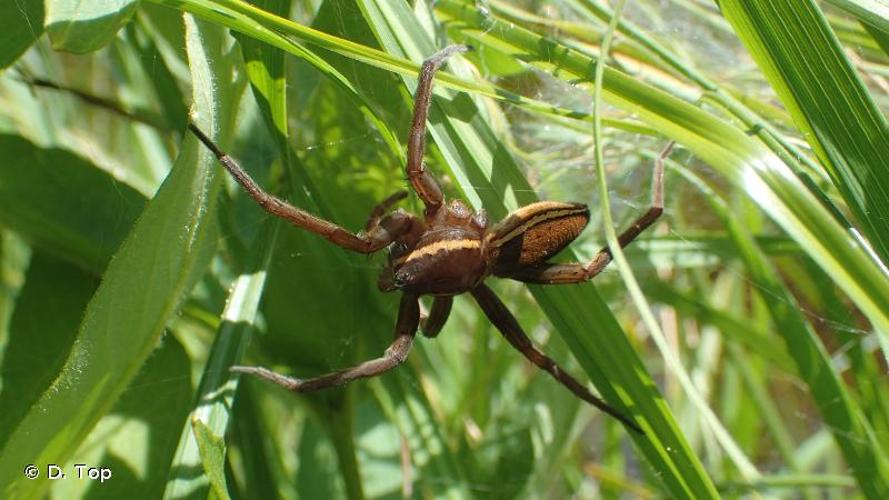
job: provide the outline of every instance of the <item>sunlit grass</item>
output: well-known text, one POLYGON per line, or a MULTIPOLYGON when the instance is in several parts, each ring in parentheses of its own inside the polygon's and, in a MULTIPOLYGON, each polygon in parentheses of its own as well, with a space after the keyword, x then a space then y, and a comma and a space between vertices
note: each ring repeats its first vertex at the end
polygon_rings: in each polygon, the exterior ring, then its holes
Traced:
MULTIPOLYGON (((691 0, 629 2, 615 19, 616 2, 572 0, 545 3, 449 0, 411 4, 381 0, 339 2, 148 0, 99 13, 55 8, 42 34, 39 10, 0 9, 0 19, 27 19, 34 31, 10 30, 0 58, 11 65, 0 81, 0 320, 0 497, 109 495, 349 498, 442 497, 708 497, 755 494, 810 498, 889 495, 889 398, 885 347, 889 330, 889 282, 886 275, 885 133, 886 19, 868 2, 831 1, 825 16, 808 0, 721 1, 726 18, 711 3, 691 0), (441 76, 430 117, 428 162, 451 197, 462 197, 495 219, 539 198, 586 202, 594 211, 591 226, 560 259, 586 261, 648 207, 652 162, 669 139, 678 142, 668 161, 665 217, 590 285, 550 287, 491 281, 528 333, 570 372, 587 379, 608 402, 627 411, 647 432, 641 437, 579 401, 512 351, 469 298, 460 298, 440 337, 419 340, 407 364, 387 376, 304 397, 228 373, 231 364, 261 364, 302 377, 318 374, 378 355, 391 338, 398 298, 377 292, 375 279, 384 257, 354 256, 271 218, 240 193, 184 130, 186 110, 271 191, 349 228, 360 228, 374 203, 406 185, 402 168, 416 69, 423 58, 447 43, 469 43, 477 50, 453 61, 441 76), (104 484, 24 480, 22 467, 37 462, 111 467, 115 481, 104 484), (613 34, 608 58, 599 61, 601 39, 613 34), (56 87, 26 84, 31 77, 57 82, 56 87), (601 138, 594 142, 594 117, 602 122, 601 138)), ((403 208, 421 208, 414 197, 403 208)))

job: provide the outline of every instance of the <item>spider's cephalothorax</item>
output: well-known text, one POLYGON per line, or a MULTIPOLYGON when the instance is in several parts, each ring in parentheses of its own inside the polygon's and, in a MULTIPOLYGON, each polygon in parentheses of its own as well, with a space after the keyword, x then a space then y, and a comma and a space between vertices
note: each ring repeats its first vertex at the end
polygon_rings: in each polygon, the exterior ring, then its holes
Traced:
POLYGON ((391 244, 389 264, 384 270, 380 280, 380 288, 384 291, 400 290, 419 295, 452 296, 473 290, 489 276, 508 277, 513 273, 541 264, 564 248, 580 234, 589 220, 589 211, 585 205, 577 203, 539 202, 521 208, 490 229, 484 212, 472 213, 461 200, 454 200, 426 217, 425 224, 414 218, 411 223, 422 227, 417 236, 410 234, 391 244))
POLYGON ((484 212, 474 214, 465 204, 458 200, 454 200, 427 215, 424 222, 415 217, 412 221, 412 231, 392 244, 389 250, 389 261, 379 280, 380 290, 387 291, 398 289, 410 294, 450 296, 469 291, 480 283, 488 272, 483 243, 487 222, 484 212))
MULTIPOLYGON (((588 263, 552 263, 548 261, 578 236, 589 222, 589 211, 584 204, 544 201, 519 208, 491 228, 483 211, 474 213, 460 200, 445 202, 440 187, 423 163, 427 114, 429 109, 433 76, 446 59, 455 53, 467 50, 465 46, 449 46, 423 62, 419 77, 407 155, 407 175, 413 189, 425 206, 423 218, 390 208, 407 196, 407 192, 396 193, 374 208, 362 233, 353 233, 333 223, 317 217, 263 191, 244 170, 192 123, 188 127, 213 153, 250 196, 268 212, 316 234, 345 249, 368 254, 388 247, 389 260, 379 279, 380 290, 402 292, 394 340, 383 356, 350 368, 309 379, 296 379, 259 367, 232 367, 236 371, 257 375, 296 392, 306 392, 343 384, 355 379, 378 375, 395 367, 406 359, 418 329, 428 338, 438 335, 450 312, 453 295, 469 292, 507 341, 533 363, 550 374, 580 398, 596 406, 638 432, 643 432, 636 423, 597 397, 533 345, 514 317, 484 282, 489 275, 540 284, 580 283, 591 279, 603 270, 611 260, 609 248, 604 248, 588 263), (419 297, 423 295, 432 295, 432 307, 426 317, 421 317, 419 297)), ((655 163, 652 207, 619 237, 620 246, 626 246, 659 217, 663 204, 663 161, 670 149, 669 145, 655 163)))

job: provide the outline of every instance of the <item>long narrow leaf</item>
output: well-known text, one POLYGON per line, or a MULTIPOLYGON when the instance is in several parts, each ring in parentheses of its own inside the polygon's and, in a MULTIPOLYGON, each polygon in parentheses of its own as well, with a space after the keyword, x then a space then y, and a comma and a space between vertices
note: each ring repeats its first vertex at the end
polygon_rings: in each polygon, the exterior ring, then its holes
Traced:
POLYGON ((812 0, 763 0, 747 1, 729 0, 721 3, 724 14, 733 25, 799 127, 819 157, 879 256, 885 263, 889 258, 889 174, 885 160, 889 155, 889 125, 846 56, 820 10, 812 0))
MULTIPOLYGON (((34 406, 0 452, 0 484, 5 498, 34 498, 50 484, 45 477, 34 480, 27 479, 21 472, 22 464, 35 463, 46 464, 66 461, 101 417, 107 413, 155 347, 168 321, 204 270, 215 250, 216 228, 213 206, 219 183, 212 174, 210 154, 202 154, 198 162, 197 141, 189 139, 184 144, 173 170, 109 265, 101 285, 88 306, 73 349, 57 379, 34 406)), ((215 64, 208 60, 200 64, 193 60, 194 77, 197 82, 207 82, 211 77, 207 68, 215 64)), ((213 110, 212 96, 197 92, 195 99, 213 110)), ((202 84, 195 89, 214 88, 208 84, 202 84)))

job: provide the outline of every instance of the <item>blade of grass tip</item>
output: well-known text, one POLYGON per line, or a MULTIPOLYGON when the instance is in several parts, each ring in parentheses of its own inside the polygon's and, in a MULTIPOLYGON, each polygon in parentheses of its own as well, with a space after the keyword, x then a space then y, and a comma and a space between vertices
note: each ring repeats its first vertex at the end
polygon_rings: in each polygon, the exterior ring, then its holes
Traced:
MULTIPOLYGON (((110 410, 156 346, 169 320, 205 270, 216 250, 217 232, 215 213, 215 196, 220 186, 220 178, 214 175, 212 155, 205 151, 199 156, 197 139, 189 138, 184 142, 174 167, 109 264, 101 284, 86 309, 76 341, 60 375, 34 406, 0 452, 0 482, 3 498, 33 498, 41 496, 49 484, 45 477, 30 481, 21 472, 22 464, 64 463, 68 460, 101 418, 110 410)), ((192 51, 196 104, 207 108, 205 119, 215 118, 217 107, 213 102, 215 85, 209 84, 227 59, 199 51, 192 51)), ((192 37, 203 37, 208 30, 198 30, 189 15, 186 19, 192 37)), ((218 49, 222 44, 207 44, 218 49)))
POLYGON ((218 435, 201 420, 194 416, 190 421, 199 451, 205 474, 212 488, 212 494, 207 497, 223 500, 229 500, 228 489, 225 477, 225 443, 222 436, 218 435))
MULTIPOLYGON (((622 251, 611 215, 608 189, 604 165, 600 116, 602 99, 602 87, 605 64, 609 51, 609 47, 626 0, 619 0, 615 8, 601 47, 602 56, 596 60, 594 96, 594 125, 595 165, 600 186, 600 199, 602 216, 607 242, 615 263, 645 324, 671 371, 675 374, 687 395, 709 424, 718 441, 746 480, 754 480, 761 475, 723 426, 695 386, 690 377, 670 347, 622 251)), ((661 169, 668 153, 672 147, 671 142, 657 160, 661 169)), ((662 171, 656 171, 654 175, 658 177, 663 178, 662 171)), ((660 197, 659 193, 653 193, 653 197, 660 197)))
POLYGON ((190 495, 200 490, 206 490, 213 484, 207 480, 220 474, 221 470, 205 476, 193 476, 192 471, 203 463, 205 468, 209 467, 197 438, 198 424, 211 440, 224 435, 229 421, 235 391, 239 377, 229 371, 230 367, 241 360, 251 337, 266 278, 266 270, 271 259, 280 224, 277 219, 268 218, 257 237, 258 243, 251 247, 253 251, 248 268, 235 279, 222 313, 222 320, 207 362, 197 394, 196 405, 183 429, 168 480, 165 497, 176 498, 190 495))

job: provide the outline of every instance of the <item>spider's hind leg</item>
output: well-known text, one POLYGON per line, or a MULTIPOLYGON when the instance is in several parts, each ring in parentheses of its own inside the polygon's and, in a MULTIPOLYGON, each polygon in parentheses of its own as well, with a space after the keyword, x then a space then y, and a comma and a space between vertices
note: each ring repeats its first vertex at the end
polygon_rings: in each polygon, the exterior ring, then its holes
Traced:
POLYGON ((566 372, 534 345, 524 332, 513 315, 487 285, 482 284, 475 288, 471 293, 484 312, 511 345, 525 356, 531 362, 551 375, 564 386, 581 399, 591 404, 620 421, 638 433, 644 434, 643 430, 630 418, 626 416, 600 398, 594 395, 582 384, 566 372))
MULTIPOLYGON (((605 245, 586 265, 578 263, 550 263, 546 262, 522 268, 502 277, 513 279, 527 283, 546 284, 560 284, 579 283, 590 280, 602 272, 613 259, 611 249, 605 245)), ((617 237, 621 248, 625 247, 634 241, 642 232, 654 224, 663 212, 664 185, 663 181, 664 171, 664 164, 674 145, 672 140, 660 153, 655 162, 652 183, 651 205, 647 211, 617 237)))

